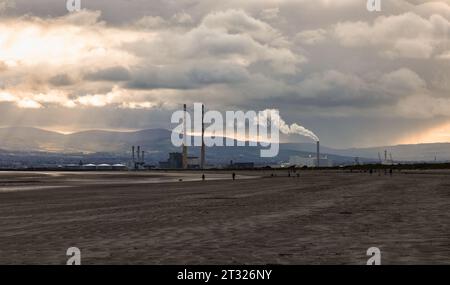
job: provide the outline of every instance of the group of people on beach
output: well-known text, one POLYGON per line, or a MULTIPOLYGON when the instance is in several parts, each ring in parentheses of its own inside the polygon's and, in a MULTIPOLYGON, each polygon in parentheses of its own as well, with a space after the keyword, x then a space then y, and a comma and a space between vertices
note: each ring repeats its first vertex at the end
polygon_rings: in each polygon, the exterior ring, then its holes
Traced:
MULTIPOLYGON (((294 170, 295 171, 288 171, 288 177, 300 178, 300 173, 294 170)), ((236 180, 236 174, 234 171, 232 174, 232 179, 233 181, 236 180)), ((393 176, 393 170, 391 167, 389 170, 389 175, 392 176, 393 176)), ((369 170, 370 175, 374 175, 372 174, 376 171, 373 169, 369 170)), ((206 179, 206 178, 205 174, 202 174, 202 181, 205 181, 206 179)), ((386 175, 388 174, 388 169, 384 169, 385 176, 386 175)), ((381 171, 379 171, 377 170, 376 172, 381 176, 381 171)), ((276 174, 273 174, 272 172, 271 177, 276 177, 276 174)), ((353 172, 351 169, 350 172, 353 172)), ((365 170, 364 172, 366 172, 365 170)))

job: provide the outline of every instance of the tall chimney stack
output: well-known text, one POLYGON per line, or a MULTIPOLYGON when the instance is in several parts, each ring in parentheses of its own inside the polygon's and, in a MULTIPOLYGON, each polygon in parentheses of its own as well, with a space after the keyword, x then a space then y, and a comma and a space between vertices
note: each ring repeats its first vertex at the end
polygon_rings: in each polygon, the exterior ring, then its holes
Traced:
POLYGON ((320 141, 317 141, 317 167, 320 167, 320 141))
POLYGON ((145 156, 145 151, 142 151, 142 155, 141 158, 142 160, 141 161, 144 165, 145 163, 145 159, 144 154, 145 156))
POLYGON ((201 155, 201 169, 204 169, 205 165, 205 149, 204 132, 205 134, 204 121, 205 111, 205 107, 202 103, 202 138, 201 155))
POLYGON ((187 107, 185 103, 184 106, 184 117, 183 126, 184 124, 183 131, 183 138, 184 142, 182 148, 182 163, 183 169, 187 169, 188 167, 188 160, 187 155, 188 157, 187 148, 187 122, 186 124, 187 116, 187 107))
POLYGON ((140 146, 137 146, 137 161, 140 162, 140 146))
POLYGON ((134 164, 135 160, 135 146, 132 146, 132 161, 134 164))

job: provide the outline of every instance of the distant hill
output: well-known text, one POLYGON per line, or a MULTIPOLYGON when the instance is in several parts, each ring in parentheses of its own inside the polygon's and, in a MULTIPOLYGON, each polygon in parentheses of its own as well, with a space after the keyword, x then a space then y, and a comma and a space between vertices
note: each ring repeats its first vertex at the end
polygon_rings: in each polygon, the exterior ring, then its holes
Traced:
POLYGON ((64 135, 55 132, 47 131, 41 129, 24 127, 16 127, 12 128, 0 128, 0 149, 18 151, 61 151, 62 149, 61 145, 63 144, 65 137, 64 135))
POLYGON ((61 134, 56 132, 48 131, 36 128, 20 127, 16 128, 0 128, 0 149, 15 151, 36 151, 66 153, 82 152, 83 153, 108 152, 127 152, 132 145, 140 145, 149 150, 158 149, 162 146, 166 146, 170 141, 171 132, 163 129, 155 129, 130 132, 107 131, 95 130, 78 132, 71 134, 61 134))
MULTIPOLYGON (((65 154, 72 153, 88 154, 101 153, 109 153, 124 157, 130 156, 131 145, 140 145, 152 161, 164 160, 171 151, 180 151, 171 144, 171 131, 164 129, 153 129, 128 132, 95 130, 78 132, 71 134, 63 134, 36 128, 22 127, 13 128, 0 128, 0 149, 11 152, 41 152, 65 154)), ((355 157, 360 157, 364 162, 378 161, 378 152, 384 157, 384 151, 388 150, 396 161, 433 161, 436 156, 439 161, 450 161, 450 142, 441 144, 427 144, 391 146, 367 148, 336 149, 321 145, 321 153, 326 154, 337 163, 352 163, 355 157)), ((281 143, 279 156, 273 159, 263 160, 259 157, 259 148, 247 147, 240 147, 226 148, 216 147, 208 149, 208 159, 215 162, 244 161, 256 161, 274 162, 287 161, 291 155, 314 155, 316 148, 315 143, 281 143)), ((199 148, 190 148, 190 154, 199 155, 199 148)))
MULTIPOLYGON (((379 153, 383 160, 386 150, 389 158, 391 153, 394 161, 412 162, 413 161, 427 162, 434 161, 435 159, 441 162, 445 162, 450 161, 450 143, 432 143, 430 144, 417 144, 405 145, 385 146, 365 148, 334 149, 324 146, 321 147, 321 151, 325 153, 347 157, 359 157, 378 161, 378 157, 379 153)), ((312 144, 304 143, 298 144, 284 144, 283 149, 299 150, 313 152, 316 146, 312 144)))

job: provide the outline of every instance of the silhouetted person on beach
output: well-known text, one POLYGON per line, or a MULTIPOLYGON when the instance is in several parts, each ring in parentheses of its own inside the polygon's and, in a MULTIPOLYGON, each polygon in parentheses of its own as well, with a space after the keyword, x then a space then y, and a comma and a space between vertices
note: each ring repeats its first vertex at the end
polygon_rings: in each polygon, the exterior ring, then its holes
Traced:
POLYGON ((391 169, 389 171, 391 177, 393 174, 393 169, 391 169))
POLYGON ((203 174, 202 176, 202 180, 205 181, 205 175, 203 174))
POLYGON ((234 181, 236 177, 236 175, 233 171, 232 178, 234 181))

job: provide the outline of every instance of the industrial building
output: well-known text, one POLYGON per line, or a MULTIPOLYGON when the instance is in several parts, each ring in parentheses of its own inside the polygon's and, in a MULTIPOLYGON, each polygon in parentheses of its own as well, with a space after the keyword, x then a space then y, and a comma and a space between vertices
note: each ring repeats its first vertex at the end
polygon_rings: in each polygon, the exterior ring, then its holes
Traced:
POLYGON ((324 167, 331 167, 333 166, 333 162, 326 156, 320 157, 319 164, 317 157, 310 155, 306 157, 298 156, 291 156, 289 160, 289 165, 294 165, 298 167, 305 167, 303 166, 310 167, 319 167, 317 166, 324 167))
POLYGON ((136 170, 143 169, 145 169, 145 151, 143 150, 141 150, 141 146, 136 146, 138 147, 132 146, 131 155, 131 160, 129 163, 128 168, 136 170))
POLYGON ((201 168, 201 164, 200 159, 199 157, 192 156, 188 156, 186 159, 186 168, 184 166, 183 161, 184 163, 184 158, 183 153, 174 152, 169 154, 169 159, 166 161, 159 162, 159 167, 163 169, 199 169, 201 168))
POLYGON ((112 164, 112 169, 115 170, 128 170, 128 167, 126 165, 122 164, 114 164, 113 166, 112 164))
POLYGON ((181 153, 175 152, 169 154, 169 158, 168 160, 163 162, 159 162, 159 167, 165 169, 182 169, 183 167, 183 154, 181 153))
POLYGON ((289 164, 294 166, 301 167, 330 167, 334 166, 332 160, 327 157, 329 156, 321 156, 320 151, 320 142, 318 141, 316 142, 317 146, 316 156, 310 155, 306 157, 302 156, 291 156, 289 160, 289 164))
POLYGON ((231 161, 229 167, 229 168, 234 169, 253 169, 255 168, 255 164, 252 162, 236 162, 231 161))
POLYGON ((389 153, 389 158, 388 156, 388 152, 386 149, 384 152, 384 158, 382 161, 380 153, 378 153, 379 159, 381 165, 396 165, 392 157, 392 153, 389 153))
POLYGON ((82 169, 85 170, 95 170, 97 169, 97 165, 93 164, 86 164, 82 166, 82 169))
POLYGON ((113 169, 112 166, 113 165, 107 164, 99 164, 101 165, 97 165, 97 170, 111 170, 113 169))
POLYGON ((188 169, 201 169, 201 162, 199 157, 191 156, 187 158, 188 164, 188 169))

